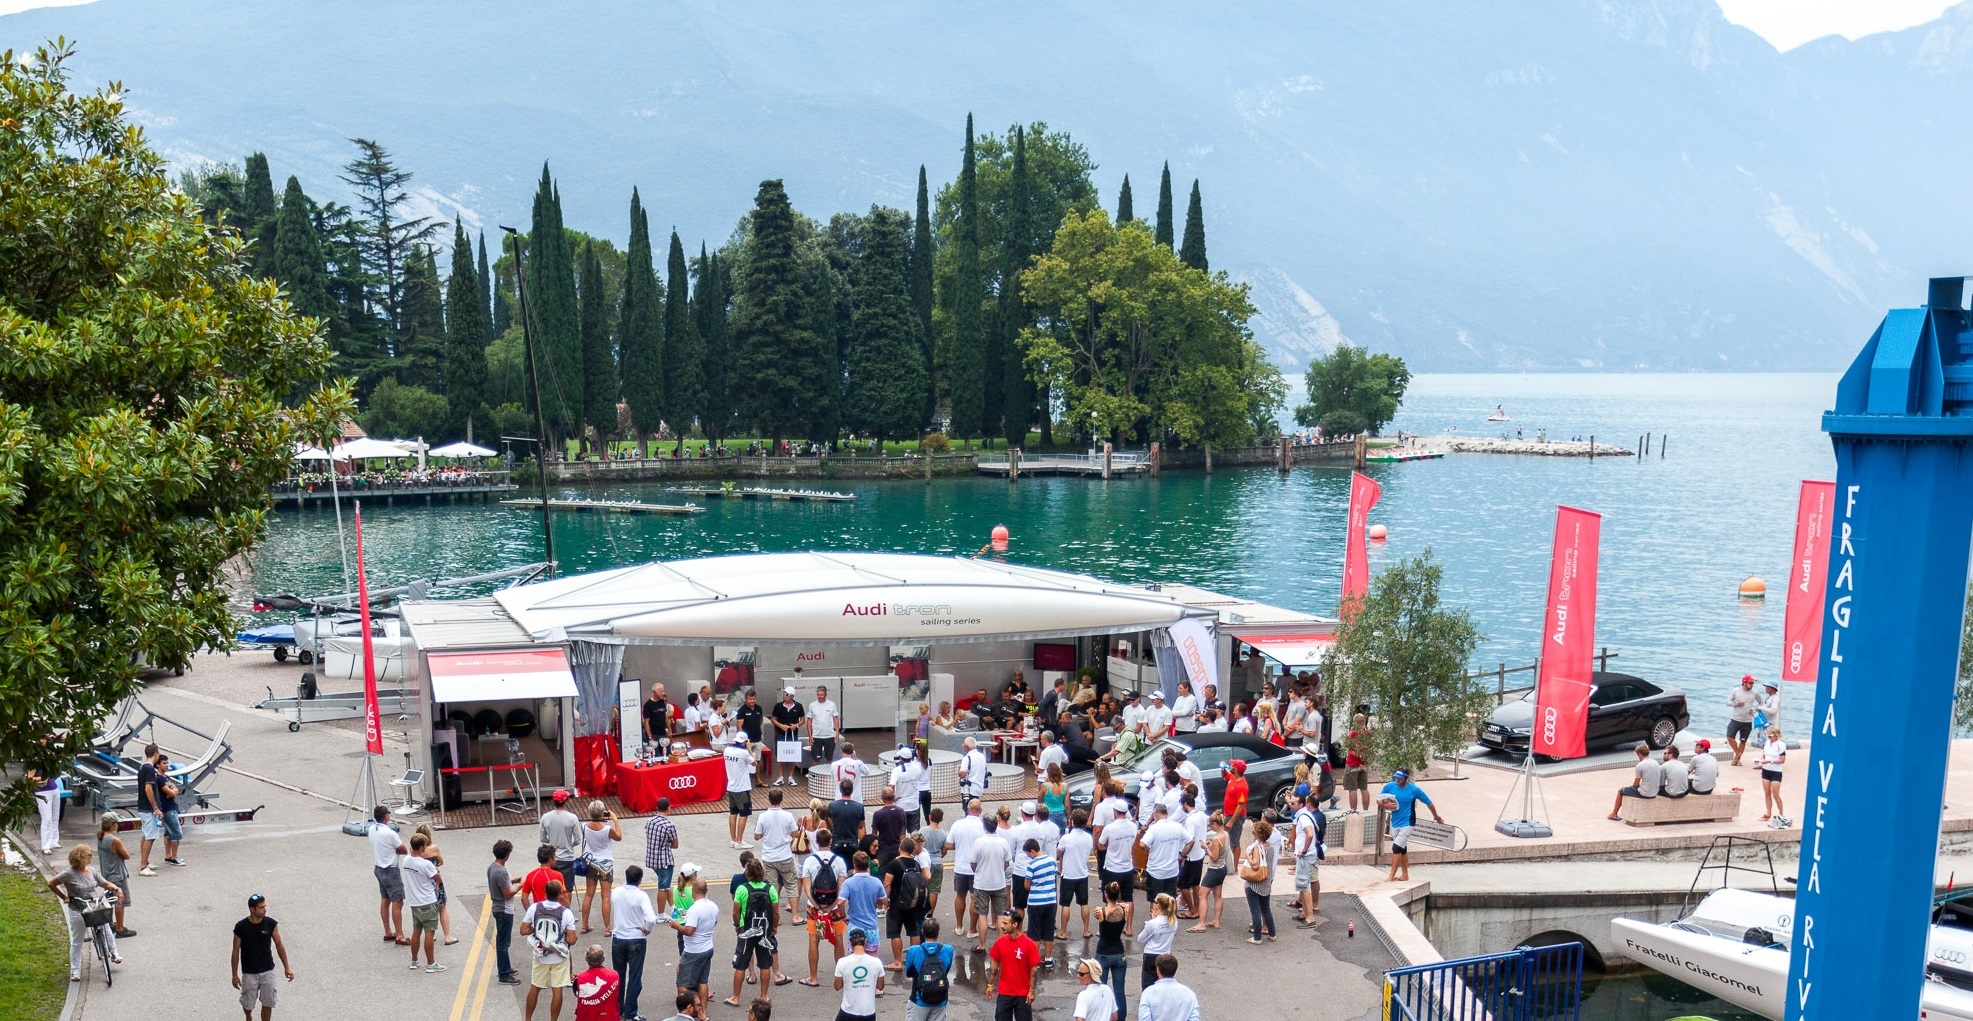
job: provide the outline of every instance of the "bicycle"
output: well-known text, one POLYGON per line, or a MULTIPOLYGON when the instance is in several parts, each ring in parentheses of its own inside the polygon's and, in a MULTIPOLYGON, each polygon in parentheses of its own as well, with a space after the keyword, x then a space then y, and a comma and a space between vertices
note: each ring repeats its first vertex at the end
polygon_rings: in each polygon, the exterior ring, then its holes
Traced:
POLYGON ((112 962, 113 956, 109 949, 107 931, 114 918, 114 911, 119 899, 114 891, 102 891, 84 902, 80 912, 83 923, 91 932, 91 939, 102 967, 107 986, 113 986, 112 962))

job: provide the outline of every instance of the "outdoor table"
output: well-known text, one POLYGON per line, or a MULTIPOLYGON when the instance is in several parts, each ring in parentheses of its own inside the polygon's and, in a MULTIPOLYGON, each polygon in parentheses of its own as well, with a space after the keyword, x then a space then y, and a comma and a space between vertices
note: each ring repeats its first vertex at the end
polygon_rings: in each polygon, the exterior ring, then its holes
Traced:
POLYGON ((1015 764, 1017 751, 1038 748, 1040 741, 1017 734, 1010 734, 999 738, 1004 756, 1004 761, 1008 764, 1015 764))
POLYGON ((646 814, 655 811, 659 797, 669 797, 674 806, 722 800, 725 793, 725 771, 723 757, 708 757, 680 764, 662 763, 646 766, 623 762, 616 767, 617 795, 627 809, 633 813, 646 814))

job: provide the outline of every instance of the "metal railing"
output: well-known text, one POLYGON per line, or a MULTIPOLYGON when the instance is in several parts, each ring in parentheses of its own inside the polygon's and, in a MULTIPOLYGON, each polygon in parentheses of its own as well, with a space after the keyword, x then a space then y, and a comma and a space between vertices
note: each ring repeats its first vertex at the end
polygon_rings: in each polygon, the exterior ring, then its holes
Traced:
POLYGON ((1394 969, 1385 976, 1384 1021, 1580 1021, 1583 951, 1581 942, 1551 946, 1521 948, 1508 952, 1394 969))

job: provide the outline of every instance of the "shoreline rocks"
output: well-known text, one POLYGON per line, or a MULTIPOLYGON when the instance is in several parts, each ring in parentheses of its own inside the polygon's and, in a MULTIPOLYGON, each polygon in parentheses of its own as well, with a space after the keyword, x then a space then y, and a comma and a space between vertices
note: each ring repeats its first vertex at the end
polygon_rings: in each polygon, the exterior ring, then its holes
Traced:
MULTIPOLYGON (((1540 441, 1532 439, 1512 439, 1439 435, 1416 437, 1424 448, 1451 453, 1504 454, 1529 456, 1584 457, 1591 456, 1591 444, 1586 441, 1540 441)), ((1602 457, 1636 457, 1636 451, 1610 444, 1596 443, 1593 456, 1602 457)))

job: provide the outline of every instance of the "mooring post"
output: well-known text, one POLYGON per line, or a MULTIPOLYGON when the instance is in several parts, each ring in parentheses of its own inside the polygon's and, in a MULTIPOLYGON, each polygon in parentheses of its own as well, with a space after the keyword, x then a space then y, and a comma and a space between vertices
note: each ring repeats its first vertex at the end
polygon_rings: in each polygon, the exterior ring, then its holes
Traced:
POLYGON ((1110 441, 1105 441, 1102 449, 1101 478, 1108 481, 1111 477, 1113 445, 1110 441))
POLYGON ((1355 437, 1354 452, 1354 467, 1358 470, 1365 469, 1367 462, 1367 434, 1359 433, 1355 437))
POLYGON ((1596 452, 1595 436, 1591 434, 1589 438, 1589 459, 1593 462, 1596 452))
POLYGON ((924 459, 924 482, 929 485, 932 480, 932 474, 933 453, 928 450, 921 449, 921 454, 924 459))
POLYGON ((1150 446, 1149 454, 1150 466, 1150 475, 1155 478, 1160 474, 1161 466, 1161 446, 1159 442, 1153 441, 1150 446))
POLYGON ((1293 456, 1290 438, 1283 436, 1280 442, 1280 450, 1278 459, 1280 472, 1286 474, 1291 470, 1293 463, 1293 456))
POLYGON ((1668 437, 1661 435, 1659 443, 1659 455, 1662 460, 1665 454, 1665 449, 1668 441, 1668 437))
POLYGON ((1008 480, 1011 484, 1018 477, 1021 454, 1021 448, 1010 446, 1008 450, 1008 480))

